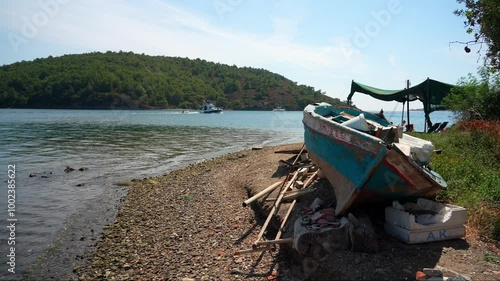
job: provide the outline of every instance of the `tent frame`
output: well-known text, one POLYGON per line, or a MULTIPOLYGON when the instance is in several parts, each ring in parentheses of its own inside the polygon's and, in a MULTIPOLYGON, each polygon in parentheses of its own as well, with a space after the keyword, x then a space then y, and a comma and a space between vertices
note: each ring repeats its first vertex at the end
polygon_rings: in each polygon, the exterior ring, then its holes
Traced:
POLYGON ((409 102, 412 101, 419 100, 423 103, 424 107, 425 120, 424 127, 426 132, 427 127, 431 127, 433 123, 430 119, 430 113, 436 110, 445 109, 442 105, 442 101, 455 85, 450 84, 427 78, 425 81, 410 88, 408 83, 406 89, 398 90, 385 90, 365 85, 352 80, 350 93, 347 99, 348 103, 352 105, 352 97, 356 91, 357 92, 369 95, 377 99, 387 101, 395 101, 403 103, 407 102, 408 125, 410 125, 409 114, 409 102))

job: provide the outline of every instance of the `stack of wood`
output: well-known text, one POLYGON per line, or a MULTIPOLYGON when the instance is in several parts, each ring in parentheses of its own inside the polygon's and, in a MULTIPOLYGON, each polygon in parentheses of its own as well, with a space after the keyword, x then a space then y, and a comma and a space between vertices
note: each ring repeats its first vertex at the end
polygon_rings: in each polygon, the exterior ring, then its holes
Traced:
POLYGON ((351 213, 347 217, 337 218, 333 207, 325 207, 331 205, 331 201, 325 202, 319 198, 314 199, 310 206, 294 213, 295 221, 291 223, 293 229, 291 238, 282 238, 286 226, 299 197, 316 191, 316 185, 314 184, 319 177, 321 172, 310 160, 303 147, 291 160, 280 160, 280 166, 288 168, 289 172, 287 176, 262 190, 243 202, 244 208, 256 202, 264 203, 261 209, 269 210, 267 217, 251 249, 237 250, 235 255, 274 250, 277 244, 290 244, 303 257, 310 257, 318 261, 324 256, 339 250, 348 250, 366 252, 373 252, 378 250, 378 245, 374 229, 369 219, 364 216, 357 218, 351 213), (263 236, 273 219, 278 217, 279 228, 273 239, 265 240, 263 236), (279 210, 285 202, 288 209, 284 212, 279 210))
POLYGON ((271 185, 243 202, 244 207, 248 206, 254 202, 262 199, 269 195, 272 191, 279 190, 277 197, 271 198, 264 199, 273 204, 266 220, 255 241, 252 245, 252 249, 242 250, 236 251, 236 254, 244 254, 248 253, 266 251, 275 249, 276 244, 291 244, 294 240, 291 238, 282 239, 283 232, 292 211, 299 197, 316 191, 312 184, 318 177, 318 170, 315 166, 311 164, 306 152, 305 153, 304 146, 294 158, 293 162, 281 160, 280 165, 286 166, 290 171, 288 175, 283 179, 271 185), (277 215, 282 203, 291 201, 285 214, 281 221, 281 224, 275 237, 273 240, 264 240, 263 236, 267 229, 272 219, 277 215))

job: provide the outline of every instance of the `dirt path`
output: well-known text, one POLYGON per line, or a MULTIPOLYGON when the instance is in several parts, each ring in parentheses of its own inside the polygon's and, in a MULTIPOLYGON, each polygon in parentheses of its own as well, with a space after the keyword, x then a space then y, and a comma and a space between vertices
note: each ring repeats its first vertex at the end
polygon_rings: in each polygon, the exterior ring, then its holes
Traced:
MULTIPOLYGON (((135 182, 131 187, 114 223, 106 227, 103 238, 88 258, 88 265, 75 269, 75 273, 80 280, 277 280, 305 280, 301 260, 287 250, 238 256, 234 256, 235 250, 250 248, 260 229, 264 219, 250 208, 242 208, 242 201, 248 198, 248 189, 256 188, 262 189, 277 181, 277 168, 279 159, 287 159, 290 155, 276 154, 274 150, 301 148, 296 144, 234 153, 188 167, 161 177, 156 177, 135 182)), ((484 261, 484 254, 489 251, 498 253, 498 249, 472 239, 457 240, 416 245, 406 245, 384 235, 377 221, 375 221, 380 251, 371 254, 340 251, 329 255, 314 265, 315 271, 307 276, 312 280, 414 280, 416 271, 426 267, 442 266, 469 276, 474 280, 500 280, 500 264, 484 261)), ((320 188, 329 188, 328 183, 319 181, 320 188)))

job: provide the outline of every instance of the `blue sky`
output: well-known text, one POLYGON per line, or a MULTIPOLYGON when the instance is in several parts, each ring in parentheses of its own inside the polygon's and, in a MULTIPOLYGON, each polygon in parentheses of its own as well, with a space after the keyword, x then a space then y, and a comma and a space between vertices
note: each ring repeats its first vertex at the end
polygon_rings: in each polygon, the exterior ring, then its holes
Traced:
MULTIPOLYGON (((323 90, 330 96, 345 100, 349 94, 351 79, 372 86, 387 89, 402 89, 407 78, 414 86, 428 77, 452 84, 468 73, 475 73, 482 61, 474 51, 466 55, 461 44, 448 44, 453 41, 467 41, 473 38, 465 32, 463 20, 452 13, 461 6, 454 0, 398 0, 354 1, 214 0, 107 0, 2 0, 0 7, 0 65, 50 56, 99 51, 129 51, 146 54, 197 58, 233 65, 263 68, 282 75, 300 84, 305 84, 323 90)), ((353 100, 358 107, 367 110, 378 110, 383 107, 386 112, 402 109, 397 103, 379 101, 361 94, 355 94, 353 100)), ((411 108, 421 108, 421 103, 413 102, 411 108)))

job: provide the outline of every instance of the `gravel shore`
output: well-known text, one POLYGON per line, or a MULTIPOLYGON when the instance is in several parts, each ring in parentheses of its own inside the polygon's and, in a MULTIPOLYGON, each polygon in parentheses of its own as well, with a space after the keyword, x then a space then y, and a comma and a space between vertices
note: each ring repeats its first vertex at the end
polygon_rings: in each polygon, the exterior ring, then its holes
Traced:
MULTIPOLYGON (((278 171, 278 161, 291 156, 273 153, 277 150, 300 149, 301 143, 276 147, 266 147, 261 150, 246 150, 230 154, 190 166, 166 175, 135 181, 131 184, 114 223, 106 227, 102 239, 88 256, 86 265, 74 268, 75 279, 88 280, 305 280, 302 261, 288 249, 239 256, 233 254, 240 249, 249 249, 259 233, 264 219, 256 208, 242 207, 242 202, 249 197, 249 190, 266 188, 284 175, 278 171)), ((310 280, 414 280, 416 271, 426 267, 441 266, 470 276, 474 280, 500 280, 500 264, 484 260, 484 253, 489 252, 498 254, 498 249, 470 238, 416 245, 407 245, 386 236, 377 227, 377 234, 380 250, 376 253, 359 253, 348 251, 341 251, 331 254, 317 265, 317 273, 307 276, 310 280)), ((316 184, 330 188, 328 183, 321 181, 316 184)))

